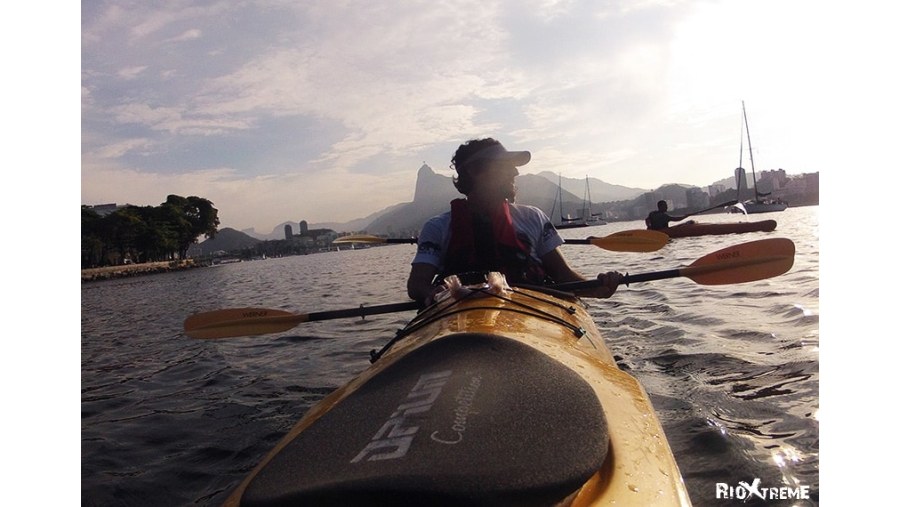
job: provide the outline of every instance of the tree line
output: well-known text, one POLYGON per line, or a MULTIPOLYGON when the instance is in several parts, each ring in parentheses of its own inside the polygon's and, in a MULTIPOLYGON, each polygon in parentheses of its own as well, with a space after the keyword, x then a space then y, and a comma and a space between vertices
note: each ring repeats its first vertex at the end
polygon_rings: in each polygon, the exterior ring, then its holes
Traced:
POLYGON ((219 223, 218 211, 209 200, 194 196, 184 197, 170 194, 164 203, 157 206, 126 206, 102 217, 89 206, 81 206, 81 258, 82 269, 131 262, 138 263, 185 259, 189 248, 201 234, 208 238, 215 237, 219 223))

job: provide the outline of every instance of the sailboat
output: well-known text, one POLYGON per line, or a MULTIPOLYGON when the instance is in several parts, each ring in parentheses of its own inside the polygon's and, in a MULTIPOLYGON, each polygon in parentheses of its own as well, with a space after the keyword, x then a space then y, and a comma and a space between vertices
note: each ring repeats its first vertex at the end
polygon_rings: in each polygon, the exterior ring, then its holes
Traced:
POLYGON ((585 190, 583 216, 585 217, 585 221, 588 226, 606 225, 608 223, 602 219, 602 213, 593 214, 591 209, 592 203, 590 193, 590 186, 588 177, 586 175, 585 180, 585 190))
POLYGON ((742 110, 743 116, 739 165, 735 170, 735 175, 737 187, 737 197, 740 201, 741 190, 742 184, 745 188, 747 183, 745 170, 742 166, 743 158, 743 131, 746 129, 751 168, 754 186, 754 199, 744 201, 740 206, 733 206, 728 210, 734 212, 740 212, 748 214, 785 211, 787 204, 779 199, 772 200, 767 198, 771 193, 763 193, 759 192, 756 179, 752 148, 745 105, 742 100, 742 110))
POLYGON ((562 205, 563 201, 562 197, 561 178, 561 173, 558 177, 558 188, 557 195, 550 214, 551 221, 552 221, 558 202, 559 206, 560 222, 561 223, 555 224, 556 229, 564 229, 582 227, 588 226, 587 222, 581 217, 577 217, 573 218, 569 215, 563 216, 562 205))

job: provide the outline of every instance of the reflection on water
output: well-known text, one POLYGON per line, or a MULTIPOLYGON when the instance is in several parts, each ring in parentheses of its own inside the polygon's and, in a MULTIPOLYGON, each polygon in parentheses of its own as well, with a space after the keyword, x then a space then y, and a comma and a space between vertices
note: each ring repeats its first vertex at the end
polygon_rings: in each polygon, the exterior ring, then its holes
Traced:
MULTIPOLYGON (((368 352, 381 347, 414 314, 410 312, 304 324, 280 335, 201 341, 188 339, 180 332, 183 319, 192 312, 243 306, 271 307, 299 313, 405 301, 405 279, 414 246, 393 246, 248 262, 183 272, 82 285, 82 504, 87 505, 215 505, 229 492, 306 409, 368 366, 368 352)), ((723 505, 715 498, 716 484, 759 481, 764 487, 810 485, 814 505, 818 498, 818 207, 809 207, 763 216, 737 217, 742 220, 774 218, 780 223, 775 232, 672 240, 663 250, 649 254, 608 252, 592 246, 568 245, 562 248, 573 267, 586 274, 609 270, 638 273, 681 267, 719 248, 766 237, 789 237, 798 247, 793 269, 784 276, 735 286, 702 286, 683 278, 623 286, 612 299, 585 301, 621 366, 637 376, 651 396, 696 505, 723 505)), ((643 227, 638 221, 562 231, 565 237, 581 237, 643 227)), ((701 216, 702 221, 734 221, 734 215, 701 216)))

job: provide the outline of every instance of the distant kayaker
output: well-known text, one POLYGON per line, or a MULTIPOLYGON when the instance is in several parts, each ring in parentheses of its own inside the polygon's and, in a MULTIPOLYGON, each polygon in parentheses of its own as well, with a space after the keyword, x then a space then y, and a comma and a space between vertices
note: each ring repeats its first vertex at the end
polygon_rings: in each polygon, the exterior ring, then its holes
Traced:
MULTIPOLYGON (((657 204, 657 210, 650 212, 645 220, 647 229, 654 230, 664 229, 669 227, 669 222, 684 220, 688 216, 672 216, 667 213, 668 208, 666 200, 660 200, 657 204)), ((692 220, 680 225, 685 225, 694 223, 694 221, 692 220)))
MULTIPOLYGON (((529 151, 508 151, 497 139, 486 138, 470 140, 459 146, 450 162, 458 174, 453 179, 454 187, 467 197, 451 201, 451 210, 428 220, 419 234, 418 245, 407 283, 408 294, 413 299, 430 305, 436 294, 445 289, 440 282, 447 275, 474 272, 499 271, 504 274, 510 284, 523 283, 538 285, 554 282, 583 281, 584 277, 570 268, 558 247, 564 242, 546 214, 537 207, 515 204, 517 167, 527 164, 532 156, 529 151)), ((576 292, 579 296, 607 298, 614 294, 623 276, 617 271, 597 275, 604 285, 576 292)))

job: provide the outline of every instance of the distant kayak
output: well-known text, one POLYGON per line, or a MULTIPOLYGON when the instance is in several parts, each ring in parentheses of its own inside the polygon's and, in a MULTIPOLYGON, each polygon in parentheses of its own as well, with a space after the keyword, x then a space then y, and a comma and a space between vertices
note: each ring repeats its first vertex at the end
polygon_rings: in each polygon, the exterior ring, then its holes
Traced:
POLYGON ((672 238, 689 237, 709 235, 714 235, 735 234, 753 232, 770 232, 775 230, 777 223, 774 219, 754 222, 720 223, 696 223, 679 225, 658 230, 672 238))

